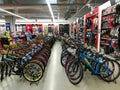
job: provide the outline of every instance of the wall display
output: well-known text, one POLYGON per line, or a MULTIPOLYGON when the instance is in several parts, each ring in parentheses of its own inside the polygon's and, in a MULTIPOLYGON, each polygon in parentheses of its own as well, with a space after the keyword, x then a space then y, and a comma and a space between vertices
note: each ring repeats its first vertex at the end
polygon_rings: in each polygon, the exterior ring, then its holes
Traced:
POLYGON ((93 14, 88 13, 85 15, 84 16, 84 25, 85 23, 84 28, 84 43, 88 45, 94 46, 98 52, 98 48, 99 42, 98 41, 99 27, 98 27, 100 19, 99 21, 100 18, 99 15, 98 11, 99 13, 99 8, 95 8, 93 11, 93 14))
POLYGON ((67 33, 69 36, 69 24, 59 24, 59 33, 60 35, 64 35, 64 33, 67 33))
POLYGON ((120 43, 119 45, 120 41, 119 37, 120 35, 119 36, 120 32, 120 14, 118 10, 117 12, 117 9, 118 5, 116 5, 111 7, 110 7, 102 11, 102 19, 101 34, 101 39, 100 44, 102 49, 103 48, 105 53, 108 54, 113 53, 120 50, 120 43))
POLYGON ((43 24, 26 24, 26 32, 33 34, 32 33, 34 34, 36 32, 40 33, 43 32, 43 24))
POLYGON ((26 24, 26 32, 31 33, 32 33, 32 24, 26 24))
POLYGON ((38 32, 40 33, 44 31, 43 26, 43 24, 37 24, 38 32))

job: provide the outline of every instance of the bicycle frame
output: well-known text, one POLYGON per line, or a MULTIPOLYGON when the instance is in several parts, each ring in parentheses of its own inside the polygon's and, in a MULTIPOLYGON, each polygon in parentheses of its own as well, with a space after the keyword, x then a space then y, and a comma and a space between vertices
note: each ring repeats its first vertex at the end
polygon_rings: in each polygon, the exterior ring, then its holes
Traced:
MULTIPOLYGON (((100 72, 99 69, 102 62, 103 64, 103 59, 104 58, 100 57, 97 58, 93 56, 88 58, 90 59, 90 60, 96 63, 96 68, 93 67, 90 63, 87 57, 89 56, 83 52, 80 52, 80 56, 79 54, 80 59, 85 60, 83 61, 85 65, 93 74, 97 74, 97 75, 105 73, 106 72, 100 72)), ((107 72, 111 72, 111 71, 105 64, 106 69, 107 67, 107 72)))

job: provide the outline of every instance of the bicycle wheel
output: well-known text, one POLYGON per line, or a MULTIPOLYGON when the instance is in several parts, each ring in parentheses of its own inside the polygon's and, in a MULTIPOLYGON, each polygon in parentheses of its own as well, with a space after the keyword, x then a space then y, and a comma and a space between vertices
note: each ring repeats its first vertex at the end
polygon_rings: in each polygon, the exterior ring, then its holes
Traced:
POLYGON ((102 79, 107 82, 111 82, 115 80, 119 77, 120 71, 120 65, 117 61, 111 60, 106 60, 108 61, 104 61, 100 66, 99 70, 101 79, 102 79))
POLYGON ((40 65, 42 67, 43 71, 45 70, 45 66, 43 61, 42 60, 38 60, 34 59, 29 62, 31 62, 36 63, 40 65))
MULTIPOLYGON (((72 62, 68 67, 69 76, 74 80, 79 78, 78 72, 80 71, 79 66, 79 62, 75 60, 75 61, 72 62)), ((81 67, 81 69, 82 69, 82 68, 81 67)))
POLYGON ((81 63, 77 60, 74 59, 76 58, 71 57, 71 60, 68 61, 66 65, 65 70, 69 80, 72 84, 76 85, 80 83, 83 77, 83 68, 81 63))
POLYGON ((47 60, 45 59, 46 58, 40 55, 37 55, 32 58, 35 59, 43 61, 45 66, 47 65, 47 60))
POLYGON ((75 64, 74 60, 70 60, 69 63, 68 62, 65 68, 66 71, 71 77, 75 77, 74 76, 78 71, 78 66, 79 68, 78 62, 76 63, 75 64))
POLYGON ((44 57, 46 61, 47 60, 48 62, 49 57, 44 53, 40 53, 40 55, 44 57))
POLYGON ((61 57, 61 64, 64 68, 66 63, 68 56, 69 58, 69 54, 67 53, 62 56, 61 57))
POLYGON ((69 65, 68 69, 68 71, 70 67, 71 68, 73 69, 70 70, 73 70, 69 73, 67 73, 68 78, 71 83, 75 85, 79 84, 83 78, 83 69, 81 64, 77 61, 74 62, 74 61, 69 65), (72 64, 75 64, 76 68, 76 71, 75 68, 73 68, 72 67, 72 64), (76 62, 77 62, 77 63, 76 64, 76 62))
POLYGON ((43 71, 42 67, 38 64, 36 63, 30 62, 24 66, 23 71, 23 75, 26 80, 30 82, 36 82, 40 80, 43 76, 43 71))

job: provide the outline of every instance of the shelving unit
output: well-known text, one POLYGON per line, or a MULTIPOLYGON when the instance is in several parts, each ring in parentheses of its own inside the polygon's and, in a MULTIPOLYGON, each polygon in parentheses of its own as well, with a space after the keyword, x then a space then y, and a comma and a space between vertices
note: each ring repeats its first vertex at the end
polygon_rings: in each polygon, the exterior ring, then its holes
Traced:
POLYGON ((113 6, 106 9, 102 10, 102 20, 101 25, 102 23, 101 28, 101 32, 100 43, 100 47, 103 48, 105 53, 108 54, 113 53, 118 47, 118 37, 119 31, 116 30, 116 28, 119 28, 120 23, 116 24, 115 23, 116 21, 114 20, 119 18, 117 18, 118 16, 117 12, 116 14, 116 8, 115 10, 116 6, 116 5, 113 6), (113 45, 114 44, 116 45, 113 45))
POLYGON ((96 48, 97 52, 98 50, 98 44, 99 44, 98 40, 99 26, 98 28, 99 22, 100 21, 99 18, 100 18, 99 15, 99 8, 95 8, 93 11, 93 12, 92 16, 90 13, 88 13, 85 15, 84 16, 84 44, 90 45, 96 48), (86 21, 89 20, 91 21, 86 21), (92 25, 89 25, 90 24, 92 25))

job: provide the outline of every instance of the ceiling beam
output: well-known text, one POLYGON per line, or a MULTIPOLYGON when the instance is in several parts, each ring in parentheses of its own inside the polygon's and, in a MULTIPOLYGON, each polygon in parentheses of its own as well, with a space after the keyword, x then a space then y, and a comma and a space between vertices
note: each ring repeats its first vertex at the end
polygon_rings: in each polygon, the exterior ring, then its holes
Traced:
POLYGON ((48 7, 47 6, 37 5, 0 5, 0 8, 5 9, 40 9, 41 8, 48 9, 48 7))
MULTIPOLYGON (((50 13, 18 13, 18 15, 23 16, 31 17, 32 16, 36 17, 39 16, 51 16, 50 13)), ((4 13, 0 13, 1 16, 12 16, 10 14, 4 13)), ((56 16, 59 14, 55 13, 53 14, 56 16)))

